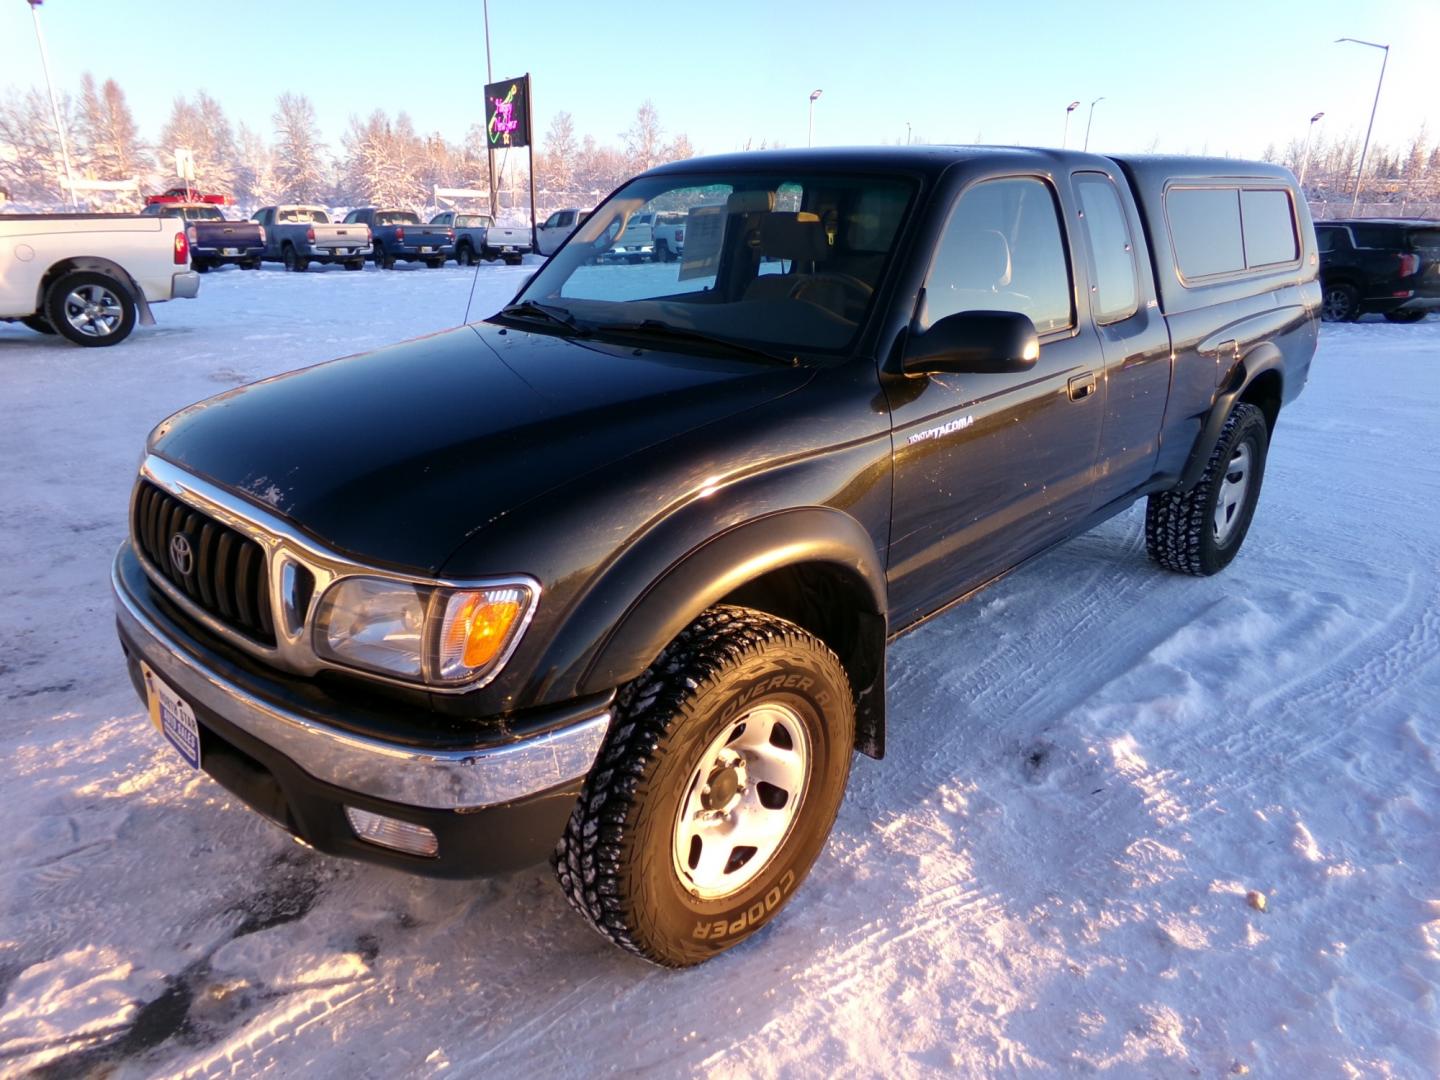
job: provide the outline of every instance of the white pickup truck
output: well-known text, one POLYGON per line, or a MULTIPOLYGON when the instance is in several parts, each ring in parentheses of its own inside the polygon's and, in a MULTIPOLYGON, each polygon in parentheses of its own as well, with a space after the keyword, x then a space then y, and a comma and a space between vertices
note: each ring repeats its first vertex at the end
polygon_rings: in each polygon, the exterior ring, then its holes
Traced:
POLYGON ((111 346, 127 338, 136 324, 154 325, 149 305, 177 298, 195 298, 199 288, 199 274, 192 269, 190 248, 183 218, 96 214, 0 214, 0 321, 18 321, 41 333, 60 335, 79 346, 111 346))
POLYGON ((552 255, 577 227, 589 217, 590 212, 576 208, 566 208, 552 212, 547 219, 537 227, 538 253, 545 256, 552 255))

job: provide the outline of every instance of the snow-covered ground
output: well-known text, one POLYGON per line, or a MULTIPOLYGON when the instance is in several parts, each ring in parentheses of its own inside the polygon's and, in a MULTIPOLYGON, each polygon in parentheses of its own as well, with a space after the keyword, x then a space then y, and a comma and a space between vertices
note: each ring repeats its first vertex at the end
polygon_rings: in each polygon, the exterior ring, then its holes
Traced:
MULTIPOLYGON (((492 881, 439 883, 313 855, 187 768, 147 724, 123 671, 106 586, 137 455, 150 424, 177 407, 244 381, 457 323, 472 274, 453 270, 211 274, 198 301, 167 304, 127 345, 90 352, 0 324, 0 823, 0 1073, 56 1075, 531 1076, 611 1073, 818 1076, 1102 1072, 1114 1076, 1435 1077, 1440 1067, 1440 322, 1325 327, 1309 390, 1282 418, 1255 524, 1238 562, 1213 580, 1180 579, 1146 563, 1138 508, 1028 566, 968 604, 901 640, 891 654, 889 758, 860 760, 830 845, 789 910, 754 941, 694 972, 660 972, 614 951, 573 916, 544 866, 492 881)), ((481 267, 475 311, 494 310, 529 271, 481 267)))

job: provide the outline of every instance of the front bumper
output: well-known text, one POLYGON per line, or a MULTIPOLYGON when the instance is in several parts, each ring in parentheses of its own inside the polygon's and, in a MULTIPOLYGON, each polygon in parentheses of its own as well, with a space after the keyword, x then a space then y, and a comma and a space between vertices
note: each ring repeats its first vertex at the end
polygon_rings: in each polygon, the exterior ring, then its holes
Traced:
MULTIPOLYGON (((112 573, 118 631, 138 694, 145 700, 141 661, 192 706, 201 730, 201 768, 243 800, 319 850, 385 864, 430 876, 473 877, 543 860, 555 843, 607 732, 610 719, 609 696, 563 706, 525 724, 529 737, 491 733, 488 739, 415 745, 342 726, 333 719, 266 693, 263 680, 237 662, 177 631, 150 591, 144 573, 128 543, 120 548, 112 573), (429 827, 438 839, 438 853, 433 859, 406 854, 359 840, 345 818, 346 805, 429 827)), ((422 735, 423 719, 413 726, 422 735)))

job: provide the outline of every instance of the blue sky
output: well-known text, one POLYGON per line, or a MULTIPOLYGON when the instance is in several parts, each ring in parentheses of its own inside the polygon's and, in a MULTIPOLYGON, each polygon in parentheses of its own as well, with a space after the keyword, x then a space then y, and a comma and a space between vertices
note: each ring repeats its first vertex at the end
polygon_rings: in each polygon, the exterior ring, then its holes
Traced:
MULTIPOLYGON (((824 89, 815 111, 816 144, 891 143, 911 130, 930 141, 1059 145, 1067 102, 1081 99, 1071 124, 1071 146, 1082 139, 1089 102, 1099 96, 1090 147, 1103 151, 1160 150, 1258 155, 1268 143, 1302 137, 1311 114, 1326 111, 1316 134, 1364 133, 1382 53, 1332 40, 1348 35, 1393 45, 1374 138, 1381 143, 1406 143, 1425 119, 1440 138, 1440 87, 1437 83, 1438 0, 1282 0, 1122 3, 950 2, 763 2, 618 4, 491 0, 491 43, 496 78, 532 71, 539 131, 560 108, 572 112, 579 132, 616 143, 642 100, 651 98, 668 133, 685 131, 700 152, 728 152, 750 139, 804 146, 809 91, 824 89)), ((57 83, 73 90, 84 70, 121 82, 147 138, 156 138, 173 96, 203 87, 237 120, 268 132, 274 97, 285 89, 308 93, 334 149, 350 117, 379 108, 409 111, 418 128, 458 139, 480 114, 485 52, 480 2, 437 0, 405 5, 364 0, 250 0, 246 4, 189 6, 138 0, 46 0, 41 15, 57 83)), ((27 4, 22 0, 0 0, 0 89, 44 84, 27 4)))

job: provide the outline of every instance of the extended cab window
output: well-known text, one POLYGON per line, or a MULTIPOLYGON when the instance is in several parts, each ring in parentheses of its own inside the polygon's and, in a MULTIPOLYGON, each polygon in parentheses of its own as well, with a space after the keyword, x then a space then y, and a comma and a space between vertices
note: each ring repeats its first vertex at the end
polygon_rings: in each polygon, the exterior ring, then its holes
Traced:
POLYGON ((1013 311, 1028 315, 1041 335, 1073 325, 1069 266, 1053 193, 1043 180, 1025 177, 984 181, 964 193, 954 208, 927 278, 922 329, 950 314, 973 310, 1013 311))
POLYGON ((1134 314, 1138 307, 1138 287, 1132 242, 1123 207, 1118 194, 1108 177, 1098 173, 1077 175, 1076 188, 1093 262, 1092 309, 1094 320, 1101 325, 1120 321, 1134 314))
POLYGON ((1165 204, 1175 256, 1181 273, 1187 280, 1240 271, 1246 268, 1238 189, 1231 187, 1208 188, 1173 187, 1166 192, 1165 204))
POLYGON ((1288 192, 1280 189, 1243 189, 1241 193, 1242 223, 1247 266, 1252 268, 1261 266, 1292 262, 1297 258, 1298 251, 1293 210, 1288 192))

